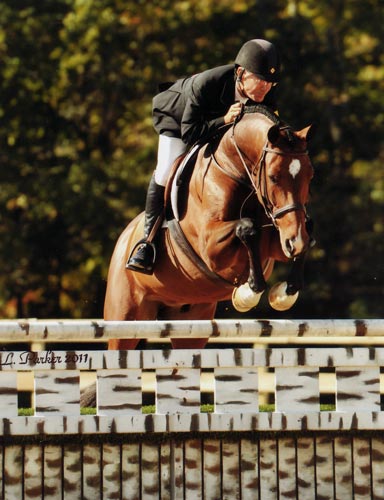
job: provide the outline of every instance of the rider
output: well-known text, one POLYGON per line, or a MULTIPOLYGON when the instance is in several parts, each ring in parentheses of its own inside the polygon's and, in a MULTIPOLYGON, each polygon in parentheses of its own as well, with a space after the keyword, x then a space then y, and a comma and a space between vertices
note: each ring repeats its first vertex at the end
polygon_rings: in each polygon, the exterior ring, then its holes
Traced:
POLYGON ((147 274, 153 274, 154 253, 153 246, 146 241, 162 216, 164 208, 164 191, 171 168, 175 160, 197 141, 202 141, 223 125, 233 122, 241 112, 244 104, 262 103, 276 110, 274 89, 279 79, 280 73, 279 55, 274 45, 269 41, 262 39, 252 39, 244 44, 238 52, 235 63, 214 68, 177 81, 153 98, 153 118, 154 128, 159 134, 157 165, 150 182, 147 194, 145 208, 144 238, 137 243, 135 252, 128 260, 126 268, 147 274))

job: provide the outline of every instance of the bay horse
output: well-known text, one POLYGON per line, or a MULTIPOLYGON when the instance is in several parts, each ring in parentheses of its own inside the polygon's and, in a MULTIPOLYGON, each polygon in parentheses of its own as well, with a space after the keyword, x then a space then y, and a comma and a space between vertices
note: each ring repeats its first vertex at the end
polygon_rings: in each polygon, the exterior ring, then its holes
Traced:
MULTIPOLYGON (((312 125, 296 132, 261 104, 245 110, 242 116, 221 134, 215 137, 198 149, 194 168, 190 174, 171 180, 166 190, 166 201, 168 225, 160 230, 156 240, 157 256, 153 276, 125 269, 125 264, 135 243, 143 236, 144 213, 137 216, 125 229, 118 240, 110 262, 104 308, 104 320, 213 319, 217 302, 232 299, 235 307, 241 311, 249 310, 256 305, 272 272, 275 261, 293 262, 287 281, 272 288, 269 297, 270 304, 277 309, 284 310, 292 306, 303 283, 303 262, 311 240, 308 233, 306 208, 313 170, 306 146, 312 135, 312 125), (177 189, 177 200, 169 201, 177 189)), ((175 339, 172 343, 174 348, 203 348, 207 339, 175 339)), ((109 349, 134 349, 139 341, 135 339, 109 340, 109 349)))

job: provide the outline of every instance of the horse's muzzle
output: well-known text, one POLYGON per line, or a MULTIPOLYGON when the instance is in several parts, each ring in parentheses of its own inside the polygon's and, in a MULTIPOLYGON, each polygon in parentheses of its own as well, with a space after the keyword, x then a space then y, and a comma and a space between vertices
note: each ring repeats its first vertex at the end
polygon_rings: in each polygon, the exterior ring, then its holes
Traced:
POLYGON ((307 251, 310 245, 310 237, 305 230, 302 234, 301 230, 297 235, 286 238, 282 241, 282 249, 286 257, 290 259, 295 258, 299 256, 307 251))

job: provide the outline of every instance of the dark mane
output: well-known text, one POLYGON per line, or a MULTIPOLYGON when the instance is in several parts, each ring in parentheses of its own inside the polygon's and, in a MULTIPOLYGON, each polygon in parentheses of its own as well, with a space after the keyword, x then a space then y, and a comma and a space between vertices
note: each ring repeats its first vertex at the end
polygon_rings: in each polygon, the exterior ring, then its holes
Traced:
POLYGON ((274 113, 272 109, 265 105, 261 104, 257 104, 253 105, 244 106, 243 114, 254 113, 258 113, 264 115, 276 125, 278 125, 280 130, 284 135, 280 138, 284 139, 285 144, 291 149, 295 148, 299 141, 297 137, 294 133, 294 129, 288 124, 282 120, 274 113))
POLYGON ((270 120, 273 124, 278 126, 281 132, 281 141, 283 141, 286 147, 293 150, 299 142, 299 140, 294 133, 294 129, 284 121, 269 107, 264 104, 253 104, 251 105, 245 105, 242 112, 235 121, 228 124, 223 125, 217 130, 203 140, 200 144, 209 144, 208 150, 209 154, 215 151, 221 139, 227 130, 231 128, 242 119, 245 114, 261 114, 270 120))
POLYGON ((262 114, 272 121, 273 123, 277 125, 281 125, 283 123, 278 116, 274 113, 272 109, 265 105, 261 104, 256 104, 254 105, 245 105, 243 111, 244 114, 251 113, 258 113, 262 114))

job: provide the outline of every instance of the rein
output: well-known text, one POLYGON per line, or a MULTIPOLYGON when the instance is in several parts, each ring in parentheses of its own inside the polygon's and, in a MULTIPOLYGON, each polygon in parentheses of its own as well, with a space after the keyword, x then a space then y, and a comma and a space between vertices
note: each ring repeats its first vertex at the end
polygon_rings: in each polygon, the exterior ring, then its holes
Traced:
MULTIPOLYGON (((267 140, 263 148, 259 162, 251 172, 245 160, 244 155, 237 143, 235 137, 235 127, 238 122, 238 120, 233 123, 231 137, 233 144, 251 184, 251 188, 258 198, 268 218, 270 218, 274 226, 277 227, 277 220, 286 214, 293 211, 303 211, 306 215, 306 207, 300 203, 289 204, 276 210, 267 194, 265 165, 266 167, 266 156, 268 153, 283 156, 304 156, 308 155, 308 151, 292 152, 282 150, 269 147, 267 140), (257 185, 255 182, 253 175, 256 176, 257 173, 257 185)), ((233 180, 249 187, 247 182, 224 169, 217 161, 212 152, 211 157, 214 162, 215 166, 233 180)), ((279 130, 284 130, 290 128, 286 126, 282 126, 279 130)))
POLYGON ((286 205, 278 209, 274 207, 268 196, 266 185, 266 174, 265 170, 267 153, 276 154, 282 156, 304 156, 309 154, 307 150, 300 152, 289 152, 268 147, 268 140, 263 148, 261 157, 257 167, 254 169, 253 173, 258 173, 258 185, 257 187, 248 169, 240 149, 236 143, 234 136, 234 129, 232 135, 235 146, 235 148, 248 175, 256 195, 259 193, 261 203, 267 216, 271 219, 274 226, 277 227, 277 220, 286 214, 293 211, 303 211, 306 216, 306 207, 300 203, 295 203, 286 205))

